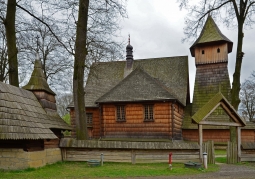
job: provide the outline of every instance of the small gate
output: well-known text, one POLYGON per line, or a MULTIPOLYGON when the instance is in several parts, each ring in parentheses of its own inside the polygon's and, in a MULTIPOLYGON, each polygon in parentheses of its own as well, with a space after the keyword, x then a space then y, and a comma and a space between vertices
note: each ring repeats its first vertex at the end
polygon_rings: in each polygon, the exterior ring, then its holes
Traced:
POLYGON ((203 152, 206 152, 207 154, 207 163, 210 164, 215 164, 215 158, 214 145, 214 141, 208 141, 204 143, 203 144, 203 152))
POLYGON ((237 145, 235 142, 232 142, 228 141, 227 150, 227 163, 229 164, 233 164, 238 162, 238 156, 237 158, 238 154, 237 145))

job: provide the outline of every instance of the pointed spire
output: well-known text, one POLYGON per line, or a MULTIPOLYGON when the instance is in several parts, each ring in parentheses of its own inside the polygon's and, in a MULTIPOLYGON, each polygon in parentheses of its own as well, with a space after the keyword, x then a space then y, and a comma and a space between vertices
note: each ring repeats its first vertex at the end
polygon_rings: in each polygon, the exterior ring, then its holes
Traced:
POLYGON ((190 48, 191 53, 194 58, 195 54, 195 46, 202 44, 217 43, 221 43, 223 42, 228 44, 228 53, 232 52, 232 50, 233 42, 228 39, 227 37, 223 35, 218 27, 215 23, 213 19, 210 14, 209 14, 204 26, 199 37, 198 38, 190 48))
POLYGON ((128 40, 128 45, 126 47, 126 58, 127 64, 126 65, 127 69, 131 68, 133 63, 133 48, 130 44, 130 34, 128 40))
POLYGON ((36 52, 36 60, 40 60, 39 55, 39 36, 37 34, 36 38, 37 40, 36 41, 37 45, 36 52))
POLYGON ((44 91, 49 93, 53 95, 55 95, 55 94, 50 88, 46 80, 46 78, 43 72, 42 65, 41 61, 39 60, 35 60, 34 66, 34 70, 33 71, 30 79, 27 85, 26 85, 22 88, 31 91, 44 91))

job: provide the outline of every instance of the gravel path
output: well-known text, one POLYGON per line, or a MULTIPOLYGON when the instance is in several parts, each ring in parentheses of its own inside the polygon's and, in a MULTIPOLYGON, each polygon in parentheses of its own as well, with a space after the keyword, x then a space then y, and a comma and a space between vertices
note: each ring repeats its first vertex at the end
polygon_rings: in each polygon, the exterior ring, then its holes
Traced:
POLYGON ((213 178, 222 179, 254 179, 255 177, 255 163, 254 166, 239 165, 223 164, 219 164, 220 166, 220 170, 217 172, 200 174, 196 175, 192 175, 176 176, 169 176, 149 177, 136 177, 124 178, 127 179, 215 179, 213 178))

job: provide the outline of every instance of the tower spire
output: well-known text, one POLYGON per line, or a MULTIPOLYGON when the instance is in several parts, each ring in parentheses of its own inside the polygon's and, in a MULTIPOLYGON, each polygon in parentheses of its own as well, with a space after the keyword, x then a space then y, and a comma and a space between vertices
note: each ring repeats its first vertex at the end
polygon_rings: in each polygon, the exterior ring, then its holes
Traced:
POLYGON ((126 65, 127 69, 128 69, 132 68, 133 60, 133 48, 130 44, 130 35, 129 33, 128 40, 128 45, 126 47, 126 61, 127 61, 126 65))
POLYGON ((37 34, 36 38, 37 40, 36 41, 37 45, 36 52, 36 60, 39 60, 39 36, 37 34))

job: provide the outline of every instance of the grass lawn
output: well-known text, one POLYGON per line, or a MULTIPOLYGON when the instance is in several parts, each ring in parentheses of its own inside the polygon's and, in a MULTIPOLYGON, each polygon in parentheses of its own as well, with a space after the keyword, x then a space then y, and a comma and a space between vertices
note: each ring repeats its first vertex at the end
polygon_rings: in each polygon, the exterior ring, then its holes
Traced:
POLYGON ((226 150, 221 150, 217 149, 216 151, 215 149, 215 155, 226 155, 227 154, 226 150))
POLYGON ((216 162, 221 163, 227 163, 227 161, 226 157, 216 157, 215 160, 216 162))
POLYGON ((111 177, 109 178, 122 177, 149 176, 170 176, 190 174, 198 174, 206 172, 213 172, 218 170, 220 168, 216 165, 208 165, 208 170, 199 169, 195 169, 185 168, 183 163, 173 163, 173 169, 171 170, 168 169, 168 163, 137 164, 133 165, 130 163, 104 163, 104 166, 94 167, 89 167, 86 162, 58 162, 58 163, 46 166, 41 168, 35 169, 30 168, 30 169, 15 171, 0 171, 0 178, 6 178, 4 179, 13 178, 25 179, 46 178, 90 178, 111 177))

